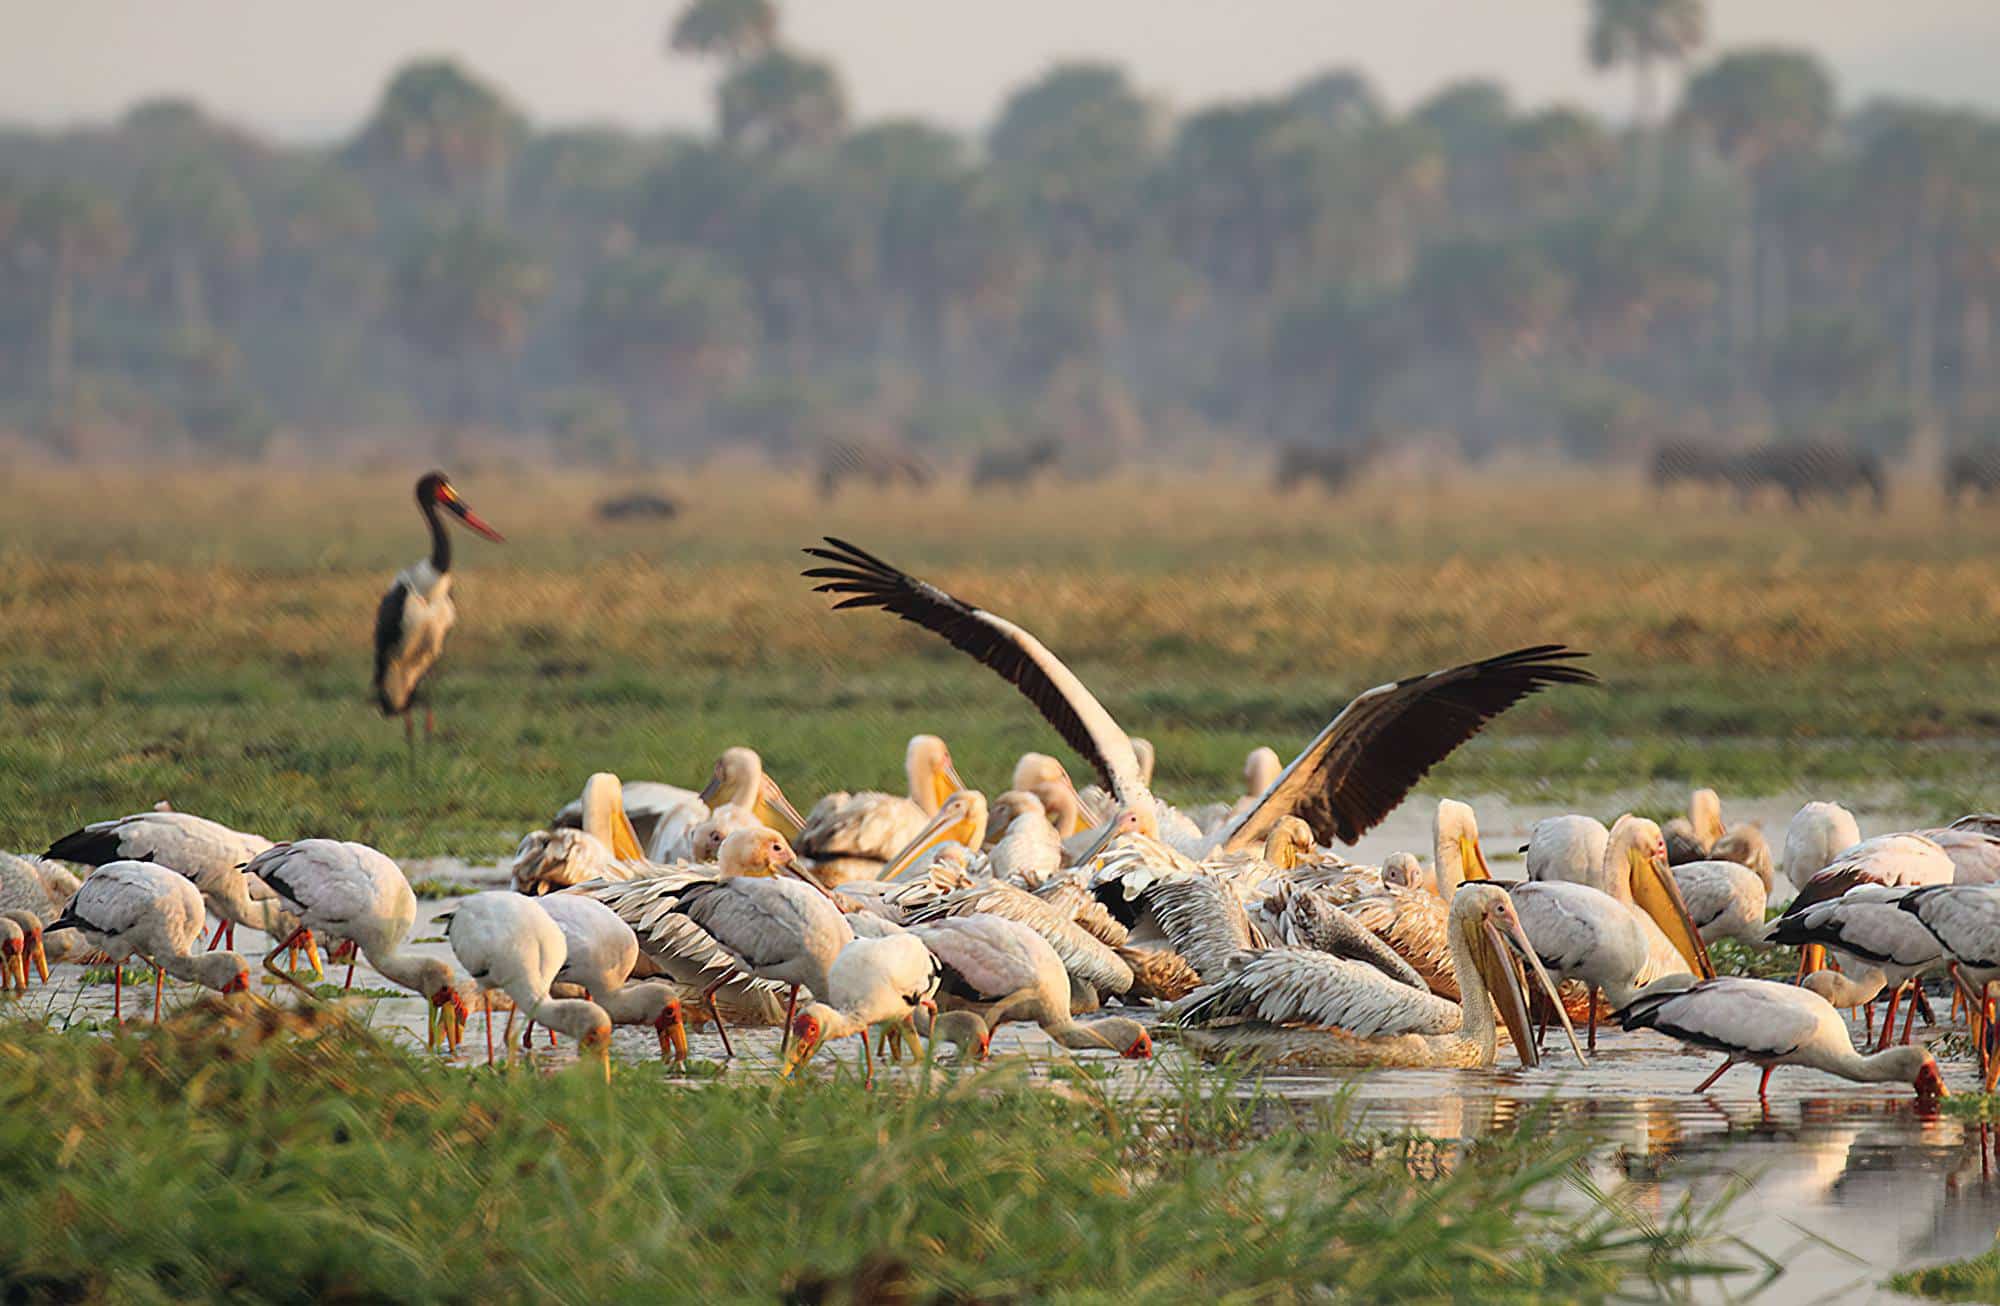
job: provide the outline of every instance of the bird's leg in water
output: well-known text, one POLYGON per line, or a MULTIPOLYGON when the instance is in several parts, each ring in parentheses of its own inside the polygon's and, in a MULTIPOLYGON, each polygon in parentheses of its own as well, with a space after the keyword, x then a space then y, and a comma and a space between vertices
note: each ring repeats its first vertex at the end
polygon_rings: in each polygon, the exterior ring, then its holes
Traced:
POLYGON ((488 1066, 492 1066, 494 1062, 494 1055, 490 990, 482 990, 482 998, 486 1041, 487 1061, 488 1066))
POLYGON ((209 941, 208 950, 213 951, 220 947, 226 935, 230 922, 223 920, 218 925, 213 938, 209 941))
POLYGON ((1758 1093, 1760 1101, 1767 1101, 1768 1084, 1775 1065, 1766 1065, 1763 1069, 1758 1093))
POLYGON ((733 1051, 724 1022, 720 1016, 715 1000, 715 994, 725 979, 718 979, 704 990, 702 999, 723 1043, 725 1057, 733 1059, 733 1051))
POLYGON ((276 964, 276 959, 279 953, 296 944, 298 938, 308 932, 303 924, 284 940, 280 941, 264 956, 263 965, 266 970, 288 984, 310 997, 315 996, 287 970, 281 970, 276 964))
POLYGON ((1906 1045, 1911 1042, 1912 1028, 1922 996, 1922 989, 1920 980, 1913 979, 1909 982, 1912 986, 1912 994, 1906 1012, 1901 1042, 1906 1045))
POLYGON ((153 1022, 156 1026, 161 1022, 164 976, 165 972, 159 965, 155 964, 155 998, 153 1018, 153 1022))
POLYGON ((1876 1050, 1881 1051, 1888 1047, 1893 1033, 1897 1011, 1902 992, 1902 985, 1898 984, 1891 992, 1889 997, 1880 1038, 1876 1050))
POLYGON ((1588 1045, 1587 1050, 1594 1053, 1596 1049, 1597 1003, 1597 986, 1593 981, 1588 990, 1588 1045))
POLYGON ((1693 1090, 1697 1094, 1705 1092, 1728 1070, 1734 1065, 1734 1057, 1726 1059, 1715 1071, 1693 1090))
POLYGON ((119 959, 113 962, 114 978, 114 1023, 122 1026, 122 983, 123 959, 119 959))
MULTIPOLYGON (((1927 1027, 1934 1027, 1937 1023, 1920 979, 1913 983, 1913 1005, 1919 1012, 1926 1023, 1927 1027)), ((1907 1036, 1904 1041, 1909 1042, 1907 1036)))
POLYGON ((868 1031, 865 1026, 861 1032, 861 1043, 863 1048, 866 1071, 864 1082, 864 1088, 872 1088, 874 1077, 874 1064, 868 1036, 868 1031))
POLYGON ((1873 1024, 1874 1018, 1873 1005, 1872 1001, 1860 1005, 1860 1011, 1865 1021, 1864 1042, 1873 1038, 1873 1024))
POLYGON ((233 950, 236 946, 235 941, 235 935, 236 923, 232 920, 226 923, 226 935, 225 942, 227 947, 233 950))
POLYGON ((510 1006, 508 1014, 508 1020, 503 1028, 501 1047, 509 1052, 509 1063, 512 1059, 511 1031, 519 1008, 510 1006))

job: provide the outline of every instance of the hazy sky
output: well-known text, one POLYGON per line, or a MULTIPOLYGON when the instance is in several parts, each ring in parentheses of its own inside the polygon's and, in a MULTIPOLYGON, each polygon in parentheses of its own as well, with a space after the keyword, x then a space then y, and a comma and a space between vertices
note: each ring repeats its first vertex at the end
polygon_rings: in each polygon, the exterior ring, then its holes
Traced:
MULTIPOLYGON (((138 98, 164 93, 194 95, 222 115, 293 139, 344 135, 362 118, 393 68, 414 56, 449 53, 499 84, 540 123, 606 120, 643 128, 704 125, 710 118, 711 69, 661 52, 674 0, 362 0, 335 4, 269 0, 13 0, 0 18, 0 119, 58 124, 109 119, 138 98)), ((912 112, 964 128, 986 123, 1005 91, 1057 59, 1086 55, 1122 61, 1142 87, 1179 107, 1273 91, 1329 64, 1361 65, 1399 106, 1460 75, 1499 76, 1527 103, 1567 100, 1622 114, 1631 104, 1628 78, 1593 74, 1582 58, 1585 0, 840 0, 789 0, 783 26, 793 45, 830 56, 845 76, 859 119, 912 112)), ((1814 48, 1835 70, 1847 102, 1890 92, 2000 107, 1993 52, 2000 49, 2000 0, 1710 0, 1712 48, 1778 42, 1814 48)))

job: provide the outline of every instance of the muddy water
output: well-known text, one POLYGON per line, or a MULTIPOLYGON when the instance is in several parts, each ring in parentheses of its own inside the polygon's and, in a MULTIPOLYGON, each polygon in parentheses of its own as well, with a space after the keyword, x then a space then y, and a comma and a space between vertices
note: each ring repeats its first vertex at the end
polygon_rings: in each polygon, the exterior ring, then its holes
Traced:
MULTIPOLYGON (((1738 1068, 1705 1095, 1691 1092, 1716 1064, 1656 1034, 1612 1032, 1586 1068, 1566 1056, 1535 1071, 1502 1068, 1493 1072, 1380 1071, 1363 1074, 1290 1074, 1266 1079, 1264 1089, 1303 1102, 1332 1101, 1346 1093, 1354 1128, 1464 1140, 1506 1128, 1547 1102, 1562 1125, 1586 1129, 1607 1141, 1593 1178, 1644 1213, 1665 1216, 1689 1197, 1703 1205, 1733 1195, 1725 1227, 1783 1271, 1763 1288, 1770 1301, 1884 1302, 1906 1300, 1878 1286, 1894 1271, 1974 1255, 1991 1246, 2000 1223, 2000 1159, 1989 1131, 1951 1116, 1919 1118, 1907 1088, 1854 1085, 1814 1072, 1784 1068, 1775 1074, 1768 1103, 1758 1103, 1756 1070, 1738 1068)), ((83 986, 77 966, 59 966, 50 987, 33 989, 15 1009, 56 1023, 110 1020, 112 991, 108 985, 83 986)), ((412 996, 346 998, 375 1027, 422 1048, 426 1008, 412 996)), ((1533 821, 1560 809, 1480 801, 1488 850, 1516 847, 1533 821)), ((1428 846, 1428 805, 1397 816, 1358 849, 1362 858, 1428 846)), ((1009 1025, 994 1039, 994 1057, 1050 1066, 1070 1057, 1035 1030, 1009 1025)), ((769 1074, 776 1064, 777 1030, 734 1031, 737 1058, 723 1073, 732 1077, 769 1074)), ((651 1031, 620 1029, 613 1042, 621 1073, 663 1077, 651 1031)), ((1163 1040, 1156 1067, 1092 1059, 1135 1088, 1162 1082, 1185 1054, 1163 1040)), ((441 876, 479 887, 500 887, 505 880, 495 869, 434 862, 409 864, 411 877, 441 876)), ((1797 799, 1732 806, 1731 819, 1761 819, 1778 841, 1797 799)), ((1758 1287, 1762 1272, 1696 1289, 1699 1300, 1728 1300, 1758 1287)), ((476 1013, 456 1064, 485 1062, 484 1026, 476 1013)), ((537 1066, 561 1066, 575 1055, 569 1044, 551 1050, 540 1033, 530 1057, 537 1066)), ((690 1031, 693 1057, 720 1062, 721 1042, 710 1032, 690 1031)), ((425 902, 418 938, 435 939, 445 902, 425 902)), ((126 991, 126 1018, 149 1017, 151 991, 126 991)), ((1968 1062, 1947 1062, 1947 1083, 1968 1088, 1975 1075, 1968 1062)), ((355 969, 356 988, 392 988, 363 964, 355 969)), ((194 989, 169 983, 169 1008, 194 999, 194 989)), ((1864 832, 1898 828, 1894 816, 1863 820, 1864 832)), ((247 929, 237 939, 247 955, 264 941, 247 929)), ((852 1044, 829 1055, 851 1061, 859 1050, 852 1044)), ((442 942, 423 942, 420 949, 445 956, 442 942)))

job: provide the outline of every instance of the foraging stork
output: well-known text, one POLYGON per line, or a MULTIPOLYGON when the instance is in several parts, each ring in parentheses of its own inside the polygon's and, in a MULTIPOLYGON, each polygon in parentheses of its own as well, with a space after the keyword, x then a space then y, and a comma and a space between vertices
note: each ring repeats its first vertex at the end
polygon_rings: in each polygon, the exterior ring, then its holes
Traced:
MULTIPOLYGON (((450 596, 452 549, 450 537, 439 515, 440 506, 459 518, 466 526, 492 541, 502 542, 504 537, 470 510, 442 471, 431 471, 416 482, 416 498, 432 538, 431 554, 399 572, 380 602, 375 625, 373 687, 383 715, 404 717, 407 740, 414 744, 412 709, 420 693, 422 682, 442 654, 445 639, 457 616, 450 596)), ((424 698, 426 739, 434 733, 434 713, 427 694, 424 698)))
MULTIPOLYGON (((608 1049, 612 1022, 604 1008, 589 999, 554 999, 549 990, 568 957, 564 932, 535 899, 510 891, 485 891, 462 898, 445 918, 445 936, 455 956, 479 986, 485 1003, 488 1065, 493 1064, 491 989, 500 989, 535 1022, 578 1039, 585 1050, 605 1058, 605 1074, 609 1075, 608 1049)), ((507 1031, 510 1035, 515 1013, 510 1010, 507 1031)))
POLYGON ((176 871, 145 861, 114 860, 99 867, 84 880, 60 916, 48 927, 51 931, 74 928, 111 959, 114 977, 114 1018, 122 1022, 122 976, 124 959, 136 953, 155 968, 154 1021, 160 1020, 163 980, 165 973, 227 994, 248 991, 248 963, 236 952, 195 952, 205 933, 206 915, 201 895, 192 883, 176 871))
POLYGON ((1060 956, 1040 934, 1025 924, 987 912, 937 919, 913 928, 912 933, 934 954, 942 969, 937 998, 941 1007, 974 1011, 989 1031, 1006 1020, 1032 1020, 1060 1045, 1073 1050, 1111 1050, 1126 1058, 1143 1059, 1153 1055, 1150 1035, 1138 1021, 1116 1016, 1080 1023, 1072 1017, 1069 975, 1060 956))
MULTIPOLYGON (((1773 943, 1804 948, 1814 944, 1832 953, 1840 965, 1839 971, 1811 968, 1802 983, 1841 1009, 1869 1005, 1886 987, 1891 993, 1878 1050, 1890 1044, 1897 1007, 1905 986, 1944 961, 1944 947, 1921 919, 1903 909, 1903 900, 1916 889, 1863 883, 1834 898, 1806 904, 1788 912, 1769 927, 1768 940, 1773 943)), ((1910 1023, 1920 1003, 1912 996, 1903 1042, 1909 1042, 1910 1023)))
MULTIPOLYGON (((1306 820, 1321 843, 1353 842, 1390 812, 1429 769, 1508 707, 1547 685, 1596 683, 1590 672, 1567 663, 1585 655, 1558 645, 1540 645, 1378 687, 1355 698, 1283 772, 1253 807, 1218 833, 1211 847, 1224 852, 1247 852, 1260 846, 1277 820, 1291 814, 1306 820)), ((824 548, 807 548, 808 555, 833 565, 806 569, 805 577, 822 582, 815 591, 842 596, 834 608, 878 607, 935 633, 1019 688, 1070 745, 1088 759, 1122 810, 1137 813, 1142 833, 1159 837, 1159 813, 1128 735, 1075 675, 1032 634, 999 616, 980 610, 844 541, 828 537, 824 548)))
POLYGON ((7 976, 11 974, 18 992, 26 992, 28 967, 32 962, 42 983, 48 983, 48 965, 43 939, 44 931, 40 915, 28 909, 8 909, 0 912, 0 929, 8 930, 7 941, 13 945, 0 969, 0 989, 6 988, 7 976))
POLYGON ((566 946, 565 958, 554 979, 583 988, 585 996, 603 1008, 613 1024, 650 1026, 657 1031, 662 1061, 686 1061, 687 1045, 681 1004, 671 985, 662 981, 628 982, 640 955, 637 935, 609 906, 579 894, 554 894, 538 900, 538 904, 560 929, 566 946))
MULTIPOLYGON (((57 918, 80 884, 80 880, 57 863, 0 852, 0 911, 32 914, 39 922, 57 918)), ((30 931, 35 963, 45 974, 49 950, 59 962, 86 951, 82 941, 74 931, 65 931, 53 938, 47 938, 45 930, 30 931)))
MULTIPOLYGON (((210 946, 235 946, 234 929, 238 923, 276 938, 291 936, 300 926, 267 895, 262 897, 240 869, 272 845, 270 840, 189 813, 153 810, 91 824, 54 841, 45 856, 92 867, 118 860, 145 860, 181 873, 196 885, 210 913, 221 923, 210 946)), ((321 973, 315 944, 309 930, 298 937, 317 977, 321 973)))
POLYGON ((1765 1099, 1771 1073, 1778 1065, 1802 1065, 1860 1083, 1909 1082, 1915 1088, 1920 1102, 1930 1102, 1946 1093, 1937 1064, 1922 1046, 1899 1046, 1865 1056, 1856 1052, 1846 1023, 1827 999, 1807 988, 1754 978, 1723 977, 1700 980, 1684 976, 1663 980, 1648 987, 1612 1016, 1626 1029, 1654 1028, 1686 1044, 1725 1053, 1725 1061, 1693 1091, 1703 1093, 1733 1066, 1744 1062, 1762 1067, 1758 1098, 1765 1099))
MULTIPOLYGON (((444 960, 415 951, 409 945, 417 914, 417 902, 404 872, 389 858, 374 848, 358 843, 314 838, 278 844, 250 861, 244 872, 260 878, 301 922, 301 928, 351 942, 373 968, 393 983, 422 995, 428 1002, 428 1046, 435 1047, 440 1035, 455 1048, 469 1010, 451 966, 444 960)), ((263 961, 266 969, 298 987, 291 977, 277 970, 272 961, 292 940, 282 938, 263 961)))
POLYGON ((695 957, 699 976, 706 982, 700 999, 722 1038, 725 1054, 733 1058, 733 1048, 715 1002, 715 992, 733 977, 773 981, 791 989, 784 1019, 788 1030, 796 1013, 797 990, 804 986, 824 1001, 830 968, 842 948, 856 937, 853 929, 826 891, 805 870, 777 831, 764 827, 732 833, 722 844, 720 867, 679 870, 639 880, 592 886, 583 891, 614 909, 635 931, 648 954, 661 959, 675 954, 695 957), (782 871, 797 874, 798 880, 776 878, 782 871))
POLYGON ((1902 896, 1898 905, 1926 928, 1942 948, 1956 992, 1967 1001, 1984 1087, 1990 1094, 2000 1076, 2000 1057, 1993 1046, 1996 1026, 1992 1010, 1992 984, 2000 978, 2000 887, 1952 884, 1918 888, 1902 896))
MULTIPOLYGON (((1182 1025, 1180 1040, 1205 1058, 1240 1056, 1267 1064, 1297 1066, 1492 1067, 1497 1050, 1496 1005, 1524 1066, 1539 1065, 1523 990, 1510 950, 1525 963, 1559 1014, 1563 1004, 1527 938, 1508 893, 1496 884, 1466 883, 1453 894, 1449 915, 1450 945, 1464 1002, 1455 1003, 1391 978, 1371 965, 1305 949, 1275 948, 1248 954, 1238 969, 1188 995, 1171 1009, 1182 1025)), ((1580 1064, 1584 1058, 1565 1015, 1560 1016, 1580 1064)))
POLYGON ((913 1027, 916 1011, 932 1003, 941 968, 937 959, 916 936, 900 932, 874 938, 855 938, 842 948, 828 969, 825 988, 813 990, 817 999, 796 1014, 782 1072, 787 1077, 814 1055, 827 1040, 860 1035, 867 1069, 865 1084, 872 1085, 875 1067, 868 1034, 879 1025, 898 1031, 913 1027))

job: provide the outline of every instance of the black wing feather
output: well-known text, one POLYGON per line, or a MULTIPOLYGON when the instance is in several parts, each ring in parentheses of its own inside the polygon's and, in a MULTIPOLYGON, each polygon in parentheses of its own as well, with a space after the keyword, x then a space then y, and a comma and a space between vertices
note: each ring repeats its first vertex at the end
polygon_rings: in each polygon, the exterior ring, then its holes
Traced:
POLYGON ((97 830, 79 829, 55 841, 44 855, 48 858, 96 867, 125 858, 122 849, 122 832, 114 828, 97 830))
POLYGON ((384 715, 393 716, 407 709, 408 703, 396 704, 388 696, 385 683, 390 661, 403 639, 403 619, 409 588, 399 579, 385 592, 377 611, 374 634, 374 661, 373 684, 380 708, 384 715))
POLYGON ((878 607, 936 634, 991 669, 1026 696, 1068 744, 1091 764, 1104 786, 1116 790, 1109 765, 1072 705, 1029 655, 995 622, 1001 620, 839 538, 825 537, 826 548, 807 547, 804 553, 835 565, 804 570, 803 577, 821 581, 814 592, 848 596, 836 603, 833 610, 878 607))
POLYGON ((1502 712, 1546 686, 1598 684, 1592 672, 1571 663, 1587 654, 1556 644, 1543 644, 1406 679, 1357 697, 1285 771, 1257 807, 1245 815, 1224 841, 1226 850, 1255 848, 1281 816, 1293 815, 1305 820, 1321 843, 1353 843, 1394 809, 1425 774, 1502 712))

